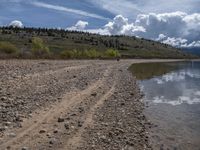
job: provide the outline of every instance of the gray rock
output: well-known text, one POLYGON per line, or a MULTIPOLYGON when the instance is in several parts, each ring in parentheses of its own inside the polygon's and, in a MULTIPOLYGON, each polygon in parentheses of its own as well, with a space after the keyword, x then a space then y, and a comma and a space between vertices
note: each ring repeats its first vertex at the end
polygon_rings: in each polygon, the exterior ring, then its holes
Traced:
POLYGON ((65 129, 69 129, 69 124, 65 123, 65 125, 64 123, 65 129))
POLYGON ((22 147, 21 150, 28 150, 28 147, 22 147))
POLYGON ((43 129, 38 132, 41 134, 47 132, 45 131, 47 130, 43 129))
POLYGON ((58 122, 64 122, 64 118, 60 117, 58 118, 58 122))

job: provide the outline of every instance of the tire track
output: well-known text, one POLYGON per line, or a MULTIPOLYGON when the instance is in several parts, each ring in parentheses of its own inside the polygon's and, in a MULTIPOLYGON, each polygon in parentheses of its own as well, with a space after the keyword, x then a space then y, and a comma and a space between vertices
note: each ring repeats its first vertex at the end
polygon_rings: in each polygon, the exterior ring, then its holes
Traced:
POLYGON ((81 129, 79 129, 75 135, 67 141, 66 141, 65 145, 63 149, 76 149, 80 143, 81 139, 81 137, 82 133, 86 130, 84 129, 92 125, 93 124, 93 120, 92 119, 96 109, 99 107, 101 107, 106 99, 107 99, 114 93, 115 89, 116 81, 115 81, 110 90, 99 99, 96 103, 90 110, 86 115, 86 119, 81 129), (74 147, 75 146, 77 147, 74 147))
MULTIPOLYGON (((91 85, 86 89, 82 91, 75 91, 68 93, 64 96, 62 101, 58 104, 49 110, 48 112, 44 111, 44 110, 39 112, 31 119, 24 121, 23 126, 19 131, 16 131, 16 137, 9 139, 10 138, 5 138, 4 142, 1 146, 0 144, 0 149, 6 149, 8 145, 9 146, 11 145, 16 149, 20 148, 33 137, 39 133, 38 131, 40 131, 41 127, 44 128, 44 122, 47 130, 49 125, 51 125, 51 122, 55 122, 55 118, 59 117, 61 113, 66 111, 70 107, 79 103, 83 97, 86 97, 91 94, 91 92, 96 90, 98 87, 102 86, 105 81, 106 81, 106 77, 108 76, 111 71, 111 67, 109 66, 108 66, 104 73, 104 76, 96 82, 91 85)), ((33 143, 31 144, 34 144, 34 140, 33 143)))

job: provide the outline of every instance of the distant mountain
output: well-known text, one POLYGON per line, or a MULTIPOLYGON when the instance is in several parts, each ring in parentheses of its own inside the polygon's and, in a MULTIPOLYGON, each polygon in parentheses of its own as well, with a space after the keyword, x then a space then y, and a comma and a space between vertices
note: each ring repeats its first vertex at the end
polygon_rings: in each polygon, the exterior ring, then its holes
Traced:
MULTIPOLYGON (((98 51, 97 52, 103 54, 109 49, 118 50, 122 58, 189 58, 193 57, 193 56, 184 52, 177 48, 175 48, 169 45, 154 41, 136 37, 130 36, 123 36, 125 35, 117 36, 110 36, 74 31, 70 31, 54 29, 38 28, 20 28, 4 27, 0 27, 0 42, 3 41, 8 42, 12 44, 17 47, 20 51, 21 57, 28 53, 31 57, 31 51, 33 44, 33 38, 36 37, 42 40, 38 40, 36 41, 41 42, 37 45, 40 47, 44 47, 49 50, 52 57, 59 56, 64 53, 67 58, 67 56, 71 57, 71 51, 74 50, 73 53, 76 53, 78 55, 82 55, 86 51, 89 56, 87 50, 93 50, 92 52, 98 51), (45 43, 45 46, 41 46, 41 43, 45 43)), ((100 55, 94 55, 100 57, 100 55)), ((108 52, 112 53, 111 51, 108 52)), ((41 52, 38 53, 41 54, 41 52)))
POLYGON ((182 50, 186 52, 189 53, 200 56, 200 47, 198 48, 186 48, 182 50))

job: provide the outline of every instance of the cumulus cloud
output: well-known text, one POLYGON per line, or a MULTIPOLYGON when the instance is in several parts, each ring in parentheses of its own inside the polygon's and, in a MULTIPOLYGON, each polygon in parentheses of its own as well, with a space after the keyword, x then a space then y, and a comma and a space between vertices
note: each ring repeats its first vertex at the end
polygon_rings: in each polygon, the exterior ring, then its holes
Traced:
POLYGON ((9 25, 9 26, 21 28, 23 27, 23 23, 22 22, 18 20, 16 20, 12 21, 9 25))
MULTIPOLYGON (((179 12, 165 13, 158 14, 154 13, 144 14, 139 14, 135 20, 136 21, 131 21, 127 18, 121 15, 117 15, 113 20, 108 22, 105 26, 99 29, 86 30, 93 33, 107 34, 110 35, 125 35, 136 36, 154 40, 162 42, 177 47, 191 48, 194 47, 200 47, 200 13, 188 14, 183 12, 177 11, 179 12)), ((75 29, 77 28, 76 25, 72 28, 75 29)), ((84 30, 84 28, 79 28, 79 30, 84 30)))
POLYGON ((122 34, 127 35, 135 35, 140 32, 145 32, 145 28, 144 28, 141 26, 135 26, 135 24, 134 23, 130 23, 128 22, 128 18, 123 17, 122 15, 120 15, 116 16, 113 20, 114 21, 111 21, 107 24, 105 25, 104 29, 108 31, 109 34, 114 35, 118 35, 122 34))
POLYGON ((199 47, 200 31, 200 14, 196 13, 194 14, 189 14, 182 12, 174 12, 172 13, 167 13, 157 14, 153 13, 147 14, 138 15, 136 22, 135 20, 136 25, 142 26, 146 29, 146 33, 139 33, 139 37, 140 36, 151 39, 160 41, 164 43, 172 45, 178 47, 199 47))
POLYGON ((85 21, 79 20, 75 25, 67 28, 67 30, 80 30, 80 31, 85 29, 87 25, 88 27, 89 23, 85 21))

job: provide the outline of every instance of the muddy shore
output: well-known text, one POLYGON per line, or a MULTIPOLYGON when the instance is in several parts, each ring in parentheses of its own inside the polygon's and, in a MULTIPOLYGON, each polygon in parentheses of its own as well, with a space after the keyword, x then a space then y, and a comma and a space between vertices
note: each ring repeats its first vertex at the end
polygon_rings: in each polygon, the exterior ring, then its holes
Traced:
POLYGON ((147 126, 150 124, 146 119, 143 113, 144 105, 141 99, 142 95, 136 82, 136 80, 127 69, 133 63, 146 62, 165 61, 167 60, 122 60, 118 62, 115 60, 109 60, 105 61, 99 60, 66 61, 30 60, 0 60, 0 149, 32 150, 37 149, 48 149, 52 150, 57 149, 91 149, 98 150, 118 149, 129 150, 138 149, 136 150, 150 149, 147 126))

